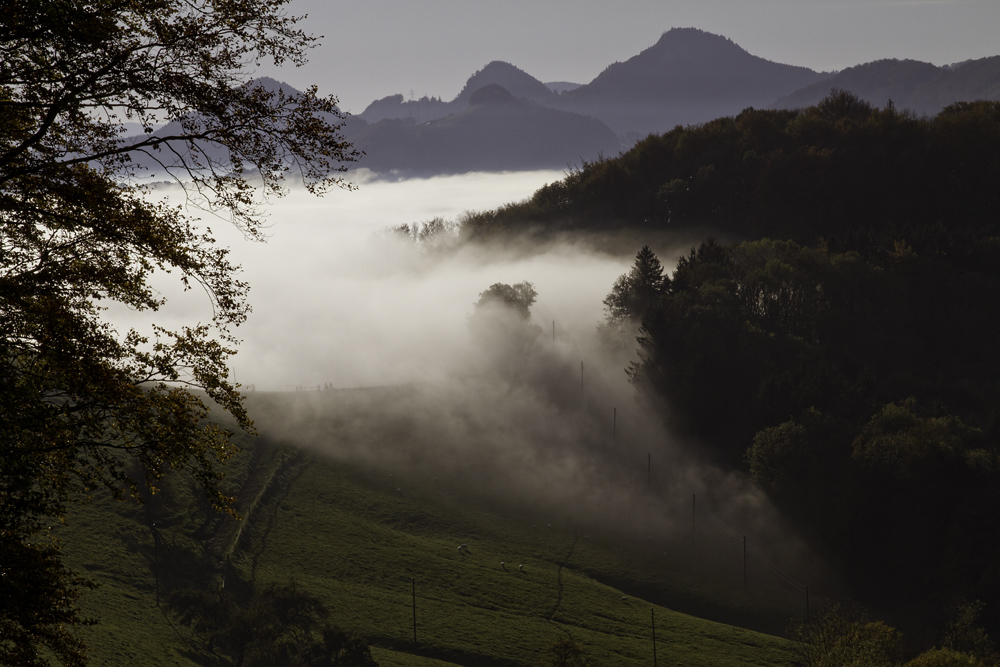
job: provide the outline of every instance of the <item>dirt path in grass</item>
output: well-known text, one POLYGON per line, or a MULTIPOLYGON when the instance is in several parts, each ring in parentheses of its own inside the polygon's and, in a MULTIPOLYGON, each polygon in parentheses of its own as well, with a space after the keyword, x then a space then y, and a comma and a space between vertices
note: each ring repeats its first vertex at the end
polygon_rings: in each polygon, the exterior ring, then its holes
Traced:
POLYGON ((549 621, 553 620, 561 605, 563 598, 563 592, 562 571, 572 557, 574 553, 578 540, 578 533, 574 530, 572 543, 567 554, 557 562, 558 566, 557 573, 557 598, 556 603, 549 616, 549 621))

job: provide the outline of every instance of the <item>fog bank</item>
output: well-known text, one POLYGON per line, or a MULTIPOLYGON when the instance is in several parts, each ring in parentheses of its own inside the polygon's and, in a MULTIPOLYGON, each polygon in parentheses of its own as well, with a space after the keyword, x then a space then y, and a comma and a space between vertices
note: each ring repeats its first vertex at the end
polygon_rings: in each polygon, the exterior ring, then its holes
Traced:
MULTIPOLYGON (((201 216, 224 245, 231 247, 231 259, 243 267, 243 278, 250 282, 253 313, 235 333, 243 342, 231 366, 237 383, 260 390, 284 390, 330 384, 339 388, 418 382, 450 376, 464 364, 469 342, 466 320, 480 292, 497 282, 531 281, 540 295, 532 311, 535 320, 549 328, 555 320, 557 335, 590 335, 602 314, 602 301, 616 277, 631 265, 631 257, 598 253, 578 247, 555 247, 528 257, 493 257, 476 248, 430 258, 379 234, 389 227, 440 218, 455 220, 468 210, 483 210, 527 198, 541 185, 564 177, 560 171, 462 175, 395 182, 373 180, 360 183, 357 191, 332 191, 320 199, 298 189, 268 206, 270 239, 265 243, 250 243, 223 221, 201 216)), ((180 324, 211 317, 203 294, 179 294, 175 280, 156 282, 171 303, 153 321, 180 324)), ((113 309, 114 321, 122 328, 152 319, 113 309)), ((154 192, 179 199, 180 191, 167 188, 154 192)))
MULTIPOLYGON (((669 271, 693 239, 612 239, 600 244, 570 238, 524 249, 459 246, 444 252, 428 251, 386 229, 438 218, 455 221, 467 210, 483 210, 529 197, 539 186, 563 177, 559 171, 454 176, 394 182, 366 181, 354 192, 336 191, 318 199, 298 190, 270 205, 271 237, 267 243, 250 243, 219 220, 205 220, 243 268, 254 313, 236 332, 243 342, 231 366, 233 378, 247 390, 248 407, 263 437, 295 443, 327 456, 395 474, 402 488, 408 478, 439 479, 519 501, 556 518, 615 531, 629 539, 665 540, 664 545, 690 544, 692 495, 699 497, 701 539, 718 541, 731 551, 735 534, 744 535, 789 573, 807 572, 814 583, 824 569, 787 527, 761 491, 743 475, 706 466, 697 456, 697 443, 680 442, 664 429, 662 416, 641 409, 624 371, 635 350, 612 352, 597 341, 596 328, 603 315, 603 301, 618 276, 629 269, 640 246, 648 241, 669 271), (538 294, 528 321, 468 326, 479 295, 494 283, 531 282, 538 294)), ((170 281, 160 283, 172 304, 154 318, 167 326, 210 318, 203 293, 180 294, 170 281)), ((143 318, 120 310, 113 313, 120 327, 138 325, 143 318)), ((795 587, 777 586, 783 594, 797 600, 795 587)))

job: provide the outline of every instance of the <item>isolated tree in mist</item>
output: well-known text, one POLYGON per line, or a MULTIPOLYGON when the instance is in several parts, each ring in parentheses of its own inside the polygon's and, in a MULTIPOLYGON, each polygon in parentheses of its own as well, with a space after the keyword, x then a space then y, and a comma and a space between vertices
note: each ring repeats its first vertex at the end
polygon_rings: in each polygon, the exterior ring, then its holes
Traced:
POLYGON ((530 316, 530 309, 537 297, 537 293, 532 283, 525 281, 511 285, 500 283, 495 283, 479 295, 479 299, 475 305, 477 310, 490 308, 498 306, 515 311, 526 321, 530 316))
POLYGON ((217 509, 231 504, 220 488, 219 464, 234 451, 232 433, 210 421, 206 398, 232 415, 240 428, 253 430, 237 388, 228 379, 227 360, 237 344, 232 330, 247 317, 246 285, 212 234, 176 208, 153 201, 152 193, 139 185, 142 162, 182 183, 191 202, 232 222, 250 239, 261 240, 260 193, 280 196, 292 170, 313 193, 344 184, 339 174, 357 155, 339 134, 341 116, 333 97, 318 97, 315 87, 297 95, 252 82, 249 75, 259 61, 302 63, 313 42, 286 12, 287 0, 94 0, 12 0, 0 11, 0 601, 0 664, 49 665, 47 654, 66 664, 83 664, 85 651, 70 629, 81 620, 73 602, 80 583, 64 567, 45 529, 63 517, 68 503, 101 487, 138 498, 141 485, 153 490, 168 469, 186 470, 198 480, 217 509), (173 273, 185 288, 202 290, 213 307, 213 320, 171 330, 155 326, 150 334, 115 331, 102 315, 110 302, 138 311, 157 311, 165 301, 149 280, 152 273, 173 273), (125 122, 139 123, 145 134, 130 137, 125 122))
POLYGON ((541 332, 540 327, 530 322, 530 309, 538 295, 532 283, 525 281, 515 284, 495 283, 481 293, 468 322, 473 341, 478 345, 489 365, 507 380, 516 380, 541 332))
POLYGON ((637 253, 632 267, 629 272, 621 275, 616 279, 611 291, 604 299, 605 320, 598 327, 599 335, 604 342, 617 349, 625 349, 634 342, 644 313, 663 296, 669 286, 670 280, 663 272, 663 266, 652 250, 647 246, 643 246, 637 253))

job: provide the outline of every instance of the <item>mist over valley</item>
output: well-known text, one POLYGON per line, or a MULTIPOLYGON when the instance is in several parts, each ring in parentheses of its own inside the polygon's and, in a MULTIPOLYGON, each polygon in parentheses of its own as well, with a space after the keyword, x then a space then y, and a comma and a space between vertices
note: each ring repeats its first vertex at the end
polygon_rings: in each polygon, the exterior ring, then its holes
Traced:
MULTIPOLYGON (((579 66, 545 70, 545 81, 494 54, 449 97, 392 93, 353 114, 298 73, 285 79, 260 59, 303 66, 330 8, 314 23, 293 13, 314 1, 178 2, 52 7, 30 0, 0 17, 5 57, 0 76, 0 375, 0 664, 15 667, 66 665, 233 667, 568 667, 657 664, 812 667, 995 667, 1000 661, 1000 485, 1000 196, 1000 55, 944 64, 883 58, 830 73, 760 57, 714 30, 671 27, 643 50, 601 50, 616 26, 576 36, 613 61, 584 79, 579 66)), ((925 17, 982 3, 890 2, 879 11, 925 17)), ((388 53, 393 26, 414 11, 405 3, 379 16, 375 51, 388 53)), ((372 62, 333 58, 330 75, 364 77, 372 62)), ((447 47, 454 62, 466 53, 449 39, 405 55, 412 62, 447 47)), ((487 42, 504 20, 495 20, 455 34, 487 42)), ((490 14, 492 2, 452 8, 448 20, 490 14)), ((541 5, 531 16, 543 23, 557 16, 541 5)), ((346 20, 369 9, 338 7, 346 20)))

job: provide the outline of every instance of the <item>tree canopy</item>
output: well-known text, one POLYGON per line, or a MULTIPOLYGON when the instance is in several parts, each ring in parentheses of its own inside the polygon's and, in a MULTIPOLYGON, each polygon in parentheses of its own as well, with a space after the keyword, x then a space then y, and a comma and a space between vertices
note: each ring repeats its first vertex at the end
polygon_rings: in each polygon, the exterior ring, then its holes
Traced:
POLYGON ((524 321, 530 317, 530 309, 537 297, 537 292, 531 282, 524 281, 511 285, 504 283, 495 283, 479 294, 479 298, 475 306, 478 311, 496 307, 505 308, 515 311, 524 321))
POLYGON ((171 594, 167 604, 182 624, 190 626, 211 649, 226 656, 234 667, 265 667, 273 665, 300 665, 304 667, 378 667, 367 644, 357 636, 343 631, 328 622, 329 610, 319 599, 303 590, 294 581, 283 585, 272 584, 258 591, 253 590, 242 605, 225 590, 217 592, 200 589, 180 589, 171 594))
MULTIPOLYGON (((998 580, 991 566, 1000 554, 992 537, 1000 527, 994 508, 1000 495, 1000 432, 998 415, 1000 362, 993 315, 1000 307, 1000 247, 996 235, 972 238, 957 232, 936 252, 918 252, 901 240, 887 253, 832 252, 829 247, 766 239, 729 245, 705 243, 680 259, 667 291, 644 316, 639 358, 630 368, 632 380, 649 400, 665 404, 673 426, 700 442, 705 459, 748 471, 821 550, 832 558, 867 602, 880 607, 903 605, 929 624, 949 597, 985 600, 992 611, 998 602, 998 580)), ((990 628, 999 626, 993 611, 987 614, 990 628)))
POLYGON ((82 663, 83 649, 65 629, 80 620, 71 602, 79 583, 63 567, 45 530, 72 499, 106 487, 119 496, 138 496, 141 487, 152 489, 169 468, 194 474, 219 509, 231 502, 219 489, 219 464, 233 452, 232 432, 208 419, 211 401, 230 413, 241 429, 252 430, 237 386, 228 380, 227 360, 237 344, 234 330, 248 315, 247 286, 207 227, 155 198, 142 184, 152 170, 180 182, 192 202, 238 226, 250 239, 261 239, 261 196, 284 194, 291 173, 315 193, 344 183, 341 173, 358 154, 342 139, 336 100, 311 89, 299 94, 252 80, 253 68, 263 60, 301 64, 313 42, 286 12, 287 0, 232 2, 225 0, 14 0, 0 14, 0 490, 0 594, 0 661, 21 665, 42 664, 45 650, 69 665, 82 663), (213 320, 171 330, 117 332, 102 315, 111 302, 139 311, 156 311, 166 303, 149 280, 155 273, 173 273, 186 289, 203 290, 213 307, 213 320), (126 122, 143 128, 137 135, 126 122))
POLYGON ((561 180, 540 188, 529 200, 469 216, 462 233, 468 240, 574 230, 652 229, 662 231, 707 230, 721 238, 753 239, 767 237, 810 244, 822 238, 836 250, 860 250, 906 238, 911 245, 937 242, 943 225, 978 230, 1000 217, 1000 198, 994 185, 1000 178, 1000 101, 957 102, 932 118, 922 118, 890 107, 878 109, 847 91, 835 91, 816 106, 795 110, 746 109, 739 114, 646 137, 621 155, 586 162, 561 180))

